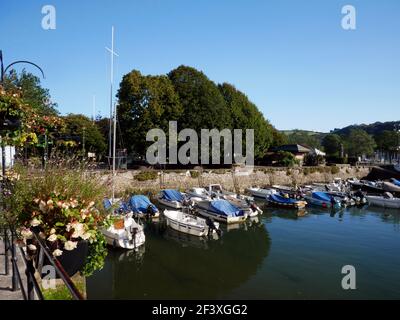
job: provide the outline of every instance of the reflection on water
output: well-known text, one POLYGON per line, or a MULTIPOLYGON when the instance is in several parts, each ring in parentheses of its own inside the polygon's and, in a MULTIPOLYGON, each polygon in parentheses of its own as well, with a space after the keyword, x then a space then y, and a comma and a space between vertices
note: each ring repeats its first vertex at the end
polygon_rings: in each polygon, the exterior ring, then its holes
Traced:
POLYGON ((195 298, 220 298, 243 283, 256 273, 263 261, 267 257, 270 243, 267 231, 262 223, 250 221, 233 230, 225 228, 222 239, 202 239, 180 233, 165 227, 164 223, 152 223, 146 227, 146 241, 143 259, 132 258, 135 254, 121 259, 120 251, 110 250, 105 268, 92 277, 88 279, 88 298, 93 299, 110 298, 114 299, 149 298, 159 299, 168 298, 184 299, 195 298))
POLYGON ((352 299, 357 298, 400 299, 400 212, 373 208, 348 208, 333 212, 328 209, 308 208, 304 211, 270 208, 263 205, 264 214, 243 224, 222 226, 223 235, 212 239, 193 237, 167 228, 163 220, 146 223, 146 245, 138 252, 129 252, 111 249, 104 268, 87 280, 88 294, 89 299, 192 299, 196 298, 269 299, 352 299), (346 291, 341 288, 341 267, 347 264, 354 265, 357 271, 357 291, 346 291))

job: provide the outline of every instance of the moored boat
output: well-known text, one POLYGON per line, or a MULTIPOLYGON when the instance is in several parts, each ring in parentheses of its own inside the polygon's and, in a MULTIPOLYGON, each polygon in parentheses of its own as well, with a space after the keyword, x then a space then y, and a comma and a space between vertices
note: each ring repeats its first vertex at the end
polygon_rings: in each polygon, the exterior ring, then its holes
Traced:
MULTIPOLYGON (((117 202, 114 199, 115 204, 119 206, 113 213, 114 223, 110 227, 101 230, 106 240, 107 244, 117 248, 128 249, 128 250, 137 249, 145 243, 145 237, 144 230, 143 226, 136 222, 132 217, 132 213, 125 202, 121 201, 117 202)), ((104 208, 107 210, 113 210, 113 206, 111 201, 108 198, 103 201, 104 208)))
POLYGON ((172 207, 170 208, 180 209, 183 207, 184 197, 182 193, 177 190, 169 189, 165 189, 167 190, 163 190, 158 194, 157 199, 159 203, 165 206, 172 207))
POLYGON ((159 211, 157 207, 153 204, 150 202, 149 198, 143 195, 135 195, 130 198, 129 203, 130 208, 134 214, 140 217, 144 217, 146 216, 155 218, 159 217, 159 211))
POLYGON ((164 214, 168 226, 177 231, 188 234, 200 237, 210 235, 217 232, 219 228, 219 224, 216 222, 209 222, 207 223, 206 219, 199 217, 180 211, 175 211, 165 210, 164 214))
POLYGON ((396 209, 400 209, 400 198, 398 198, 392 197, 394 196, 389 193, 384 194, 386 195, 380 196, 367 195, 366 198, 369 204, 369 205, 374 206, 385 208, 396 209))
POLYGON ((325 208, 331 208, 338 209, 341 207, 341 203, 333 196, 325 192, 320 192, 316 191, 318 192, 313 192, 307 193, 304 197, 308 204, 325 208))
POLYGON ((145 243, 145 236, 143 226, 139 224, 133 219, 132 214, 116 216, 114 224, 108 228, 102 230, 102 234, 103 234, 106 240, 107 244, 117 248, 121 248, 130 250, 139 248, 141 246, 145 243))
POLYGON ((273 195, 269 195, 266 199, 269 205, 283 207, 287 208, 300 209, 305 208, 305 207, 307 203, 306 201, 299 200, 287 197, 284 197, 278 194, 271 194, 273 195))
POLYGON ((219 199, 210 201, 206 200, 200 201, 195 205, 195 209, 201 216, 211 218, 228 224, 242 222, 247 219, 247 215, 244 211, 230 203, 229 201, 222 199, 219 199))
POLYGON ((272 194, 276 194, 277 193, 276 189, 270 188, 272 189, 267 189, 255 187, 250 187, 252 188, 247 188, 246 191, 254 197, 262 198, 264 199, 268 196, 272 194))

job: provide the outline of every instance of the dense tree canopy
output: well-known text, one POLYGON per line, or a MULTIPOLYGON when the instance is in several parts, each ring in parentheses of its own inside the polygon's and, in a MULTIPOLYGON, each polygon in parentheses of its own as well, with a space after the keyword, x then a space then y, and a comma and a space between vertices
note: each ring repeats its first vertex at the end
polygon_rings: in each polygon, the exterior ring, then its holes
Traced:
POLYGON ((247 128, 254 129, 255 150, 255 157, 262 157, 267 149, 273 142, 274 136, 273 132, 275 129, 265 119, 263 115, 253 103, 249 101, 248 97, 243 93, 239 91, 233 86, 227 83, 218 86, 227 104, 232 120, 232 129, 238 128, 241 129, 247 128))
POLYGON ((345 139, 346 143, 346 148, 347 152, 350 156, 355 157, 365 155, 369 156, 373 154, 376 145, 375 141, 372 136, 365 131, 361 129, 352 129, 349 134, 345 139))
POLYGON ((159 128, 168 133, 168 125, 169 121, 177 121, 181 118, 183 110, 182 106, 171 82, 167 76, 144 76, 138 71, 135 70, 123 76, 118 93, 119 102, 118 111, 118 118, 121 130, 128 143, 128 150, 135 153, 143 156, 146 152, 147 143, 146 142, 146 135, 149 130, 155 128, 159 128))
POLYGON ((104 153, 106 149, 105 139, 99 129, 93 121, 87 117, 83 115, 79 114, 70 114, 64 117, 65 127, 65 133, 68 140, 77 140, 79 148, 83 148, 83 141, 85 141, 85 152, 94 152, 98 154, 104 153))
POLYGON ((214 128, 218 129, 231 128, 232 124, 231 114, 223 97, 216 84, 210 80, 201 72, 193 68, 185 66, 181 66, 169 72, 168 76, 172 83, 178 96, 183 109, 182 115, 180 119, 180 128, 191 128, 198 132, 204 128, 214 128))
POLYGON ((134 70, 123 77, 118 94, 119 101, 118 114, 119 123, 124 136, 128 143, 129 151, 137 155, 144 156, 149 143, 146 143, 146 134, 150 129, 160 128, 167 134, 169 121, 178 121, 178 131, 187 128, 193 129, 199 134, 202 129, 242 129, 245 137, 245 129, 254 129, 255 145, 255 157, 262 157, 269 146, 276 142, 283 141, 283 136, 266 120, 258 109, 245 95, 230 84, 217 85, 203 73, 191 67, 181 66, 169 72, 167 76, 144 76, 138 71, 134 70))
POLYGON ((385 130, 375 136, 376 144, 377 142, 377 148, 382 151, 391 152, 396 151, 400 143, 400 132, 385 130))
POLYGON ((322 142, 322 146, 323 146, 325 151, 328 156, 332 156, 336 157, 340 156, 340 152, 342 144, 342 140, 340 136, 336 134, 329 134, 324 137, 324 138, 322 142))
POLYGON ((43 88, 40 83, 40 79, 36 76, 23 70, 19 75, 14 71, 6 75, 4 83, 4 89, 8 92, 18 92, 23 102, 30 106, 34 111, 40 115, 54 116, 58 115, 57 104, 51 101, 51 97, 48 89, 43 88))

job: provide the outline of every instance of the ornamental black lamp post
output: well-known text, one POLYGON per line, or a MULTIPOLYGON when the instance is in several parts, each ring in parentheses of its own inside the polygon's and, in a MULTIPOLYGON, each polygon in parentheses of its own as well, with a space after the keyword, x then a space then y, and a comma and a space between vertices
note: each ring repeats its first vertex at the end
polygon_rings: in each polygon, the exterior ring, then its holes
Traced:
MULTIPOLYGON (((4 83, 4 78, 6 74, 7 71, 13 66, 17 64, 29 64, 37 68, 41 73, 43 78, 45 78, 43 70, 36 64, 32 62, 24 60, 21 60, 15 61, 11 63, 4 68, 2 51, 0 49, 0 65, 1 69, 0 78, 0 84, 3 85, 4 83)), ((1 148, 2 158, 2 174, 4 180, 5 174, 5 148, 3 144, 2 144, 1 148)), ((12 129, 13 125, 14 124, 6 119, 4 119, 2 124, 1 122, 0 127, 8 129, 6 128, 12 129)))

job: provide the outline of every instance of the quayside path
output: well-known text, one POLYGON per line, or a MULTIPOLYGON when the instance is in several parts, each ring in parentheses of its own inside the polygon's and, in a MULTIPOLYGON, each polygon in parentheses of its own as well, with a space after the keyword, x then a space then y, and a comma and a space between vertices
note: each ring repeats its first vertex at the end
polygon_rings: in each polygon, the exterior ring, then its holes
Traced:
MULTIPOLYGON (((5 258, 4 254, 5 250, 3 239, 0 239, 0 300, 22 300, 23 298, 21 291, 22 290, 12 291, 12 272, 11 255, 10 252, 8 256, 9 266, 9 273, 7 276, 5 273, 5 258)), ((17 250, 17 258, 19 270, 24 270, 24 264, 20 255, 19 250, 17 250)), ((24 284, 26 282, 26 278, 24 273, 22 271, 21 276, 24 284)))

